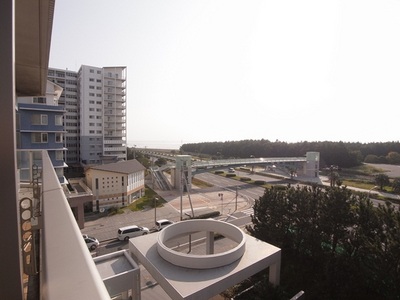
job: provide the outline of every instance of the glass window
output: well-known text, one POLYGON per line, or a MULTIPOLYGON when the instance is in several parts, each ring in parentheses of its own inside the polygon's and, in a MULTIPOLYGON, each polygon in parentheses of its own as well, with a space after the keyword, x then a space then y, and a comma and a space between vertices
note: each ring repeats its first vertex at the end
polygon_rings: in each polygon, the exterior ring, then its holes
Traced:
POLYGON ((55 115, 55 125, 63 125, 63 116, 61 115, 55 115))
POLYGON ((63 151, 59 150, 57 151, 56 152, 56 160, 63 160, 63 151))
POLYGON ((48 123, 48 116, 44 114, 35 114, 31 116, 32 125, 47 125, 48 123))
POLYGON ((31 134, 31 139, 32 143, 47 143, 48 141, 48 134, 46 133, 36 133, 36 132, 31 134))
POLYGON ((62 143, 63 141, 63 134, 61 133, 56 133, 55 135, 55 139, 56 143, 62 143))

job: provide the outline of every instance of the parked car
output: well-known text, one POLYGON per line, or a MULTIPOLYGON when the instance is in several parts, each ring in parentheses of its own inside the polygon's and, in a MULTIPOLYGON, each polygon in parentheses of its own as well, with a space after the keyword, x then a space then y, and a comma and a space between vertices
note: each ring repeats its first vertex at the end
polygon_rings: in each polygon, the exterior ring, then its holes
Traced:
POLYGON ((160 219, 162 220, 157 220, 156 223, 156 227, 157 231, 159 231, 163 229, 165 227, 170 225, 174 223, 175 222, 165 219, 160 219))
POLYGON ((90 250, 94 250, 99 246, 99 242, 96 238, 89 236, 85 234, 82 235, 86 243, 88 249, 90 250))
POLYGON ((130 226, 128 226, 122 227, 118 229, 118 234, 117 236, 119 240, 123 240, 127 241, 130 238, 138 236, 147 234, 149 233, 149 229, 147 227, 143 227, 134 225, 130 226))
POLYGON ((228 172, 231 173, 235 173, 235 169, 233 168, 229 168, 228 172))

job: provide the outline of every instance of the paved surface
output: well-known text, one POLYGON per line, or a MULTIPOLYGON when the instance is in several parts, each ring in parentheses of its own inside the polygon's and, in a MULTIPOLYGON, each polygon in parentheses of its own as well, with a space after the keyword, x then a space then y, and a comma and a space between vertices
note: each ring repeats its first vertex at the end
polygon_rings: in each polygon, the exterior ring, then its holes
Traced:
MULTIPOLYGON (((90 221, 85 222, 85 228, 80 231, 83 233, 94 236, 101 242, 117 238, 117 232, 120 227, 131 225, 136 225, 148 227, 149 229, 154 228, 155 218, 155 213, 157 219, 169 219, 173 221, 180 221, 181 196, 175 191, 157 191, 158 194, 168 202, 161 207, 157 207, 156 212, 153 208, 145 209, 141 211, 134 212, 128 209, 124 209, 124 213, 111 216, 107 216, 90 221)), ((197 215, 212 211, 218 211, 223 215, 227 215, 235 211, 236 203, 238 211, 250 208, 251 204, 245 199, 241 197, 236 198, 235 192, 227 191, 217 187, 203 189, 194 188, 190 195, 184 194, 182 198, 182 215, 183 219, 187 218, 186 214, 192 215, 192 207, 195 215, 197 215), (223 193, 222 199, 218 194, 223 193), (192 204, 190 205, 189 197, 192 204)))

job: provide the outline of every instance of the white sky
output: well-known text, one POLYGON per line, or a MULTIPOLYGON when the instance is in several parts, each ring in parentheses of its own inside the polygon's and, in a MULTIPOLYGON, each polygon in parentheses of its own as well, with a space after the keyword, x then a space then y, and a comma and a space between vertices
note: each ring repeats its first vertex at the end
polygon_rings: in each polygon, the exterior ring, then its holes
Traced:
POLYGON ((303 0, 222 0, 95 0, 56 0, 56 6, 49 66, 77 71, 82 64, 97 66, 128 66, 128 145, 152 147, 152 143, 179 144, 183 143, 263 139, 291 142, 308 141, 383 142, 399 140, 398 127, 400 88, 400 0, 303 0))

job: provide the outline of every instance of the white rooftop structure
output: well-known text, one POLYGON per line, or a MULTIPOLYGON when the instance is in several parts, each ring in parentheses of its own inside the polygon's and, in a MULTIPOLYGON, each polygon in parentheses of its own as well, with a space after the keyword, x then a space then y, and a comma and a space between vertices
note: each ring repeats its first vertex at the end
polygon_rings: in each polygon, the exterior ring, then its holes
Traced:
POLYGON ((219 221, 209 219, 207 220, 191 220, 178 222, 165 228, 161 232, 130 239, 129 248, 135 259, 141 263, 172 299, 208 299, 263 270, 269 267, 269 274, 270 282, 275 285, 279 285, 281 254, 281 249, 245 234, 244 240, 238 236, 238 246, 223 253, 213 254, 213 246, 210 246, 210 241, 213 237, 214 232, 230 237, 237 234, 234 228, 241 230, 234 225, 219 221), (198 255, 175 252, 170 262, 170 257, 162 251, 164 242, 174 236, 184 236, 183 229, 184 227, 187 235, 200 231, 207 231, 206 238, 207 255, 198 255), (221 261, 226 259, 227 264, 219 263, 219 267, 209 268, 201 268, 190 262, 197 260, 211 261, 216 257, 220 257, 221 261), (231 258, 239 252, 241 256, 232 262, 231 258), (176 265, 176 259, 179 254, 183 259, 176 265), (242 245, 245 240, 245 247, 242 245), (208 229, 213 228, 212 232, 208 229))

